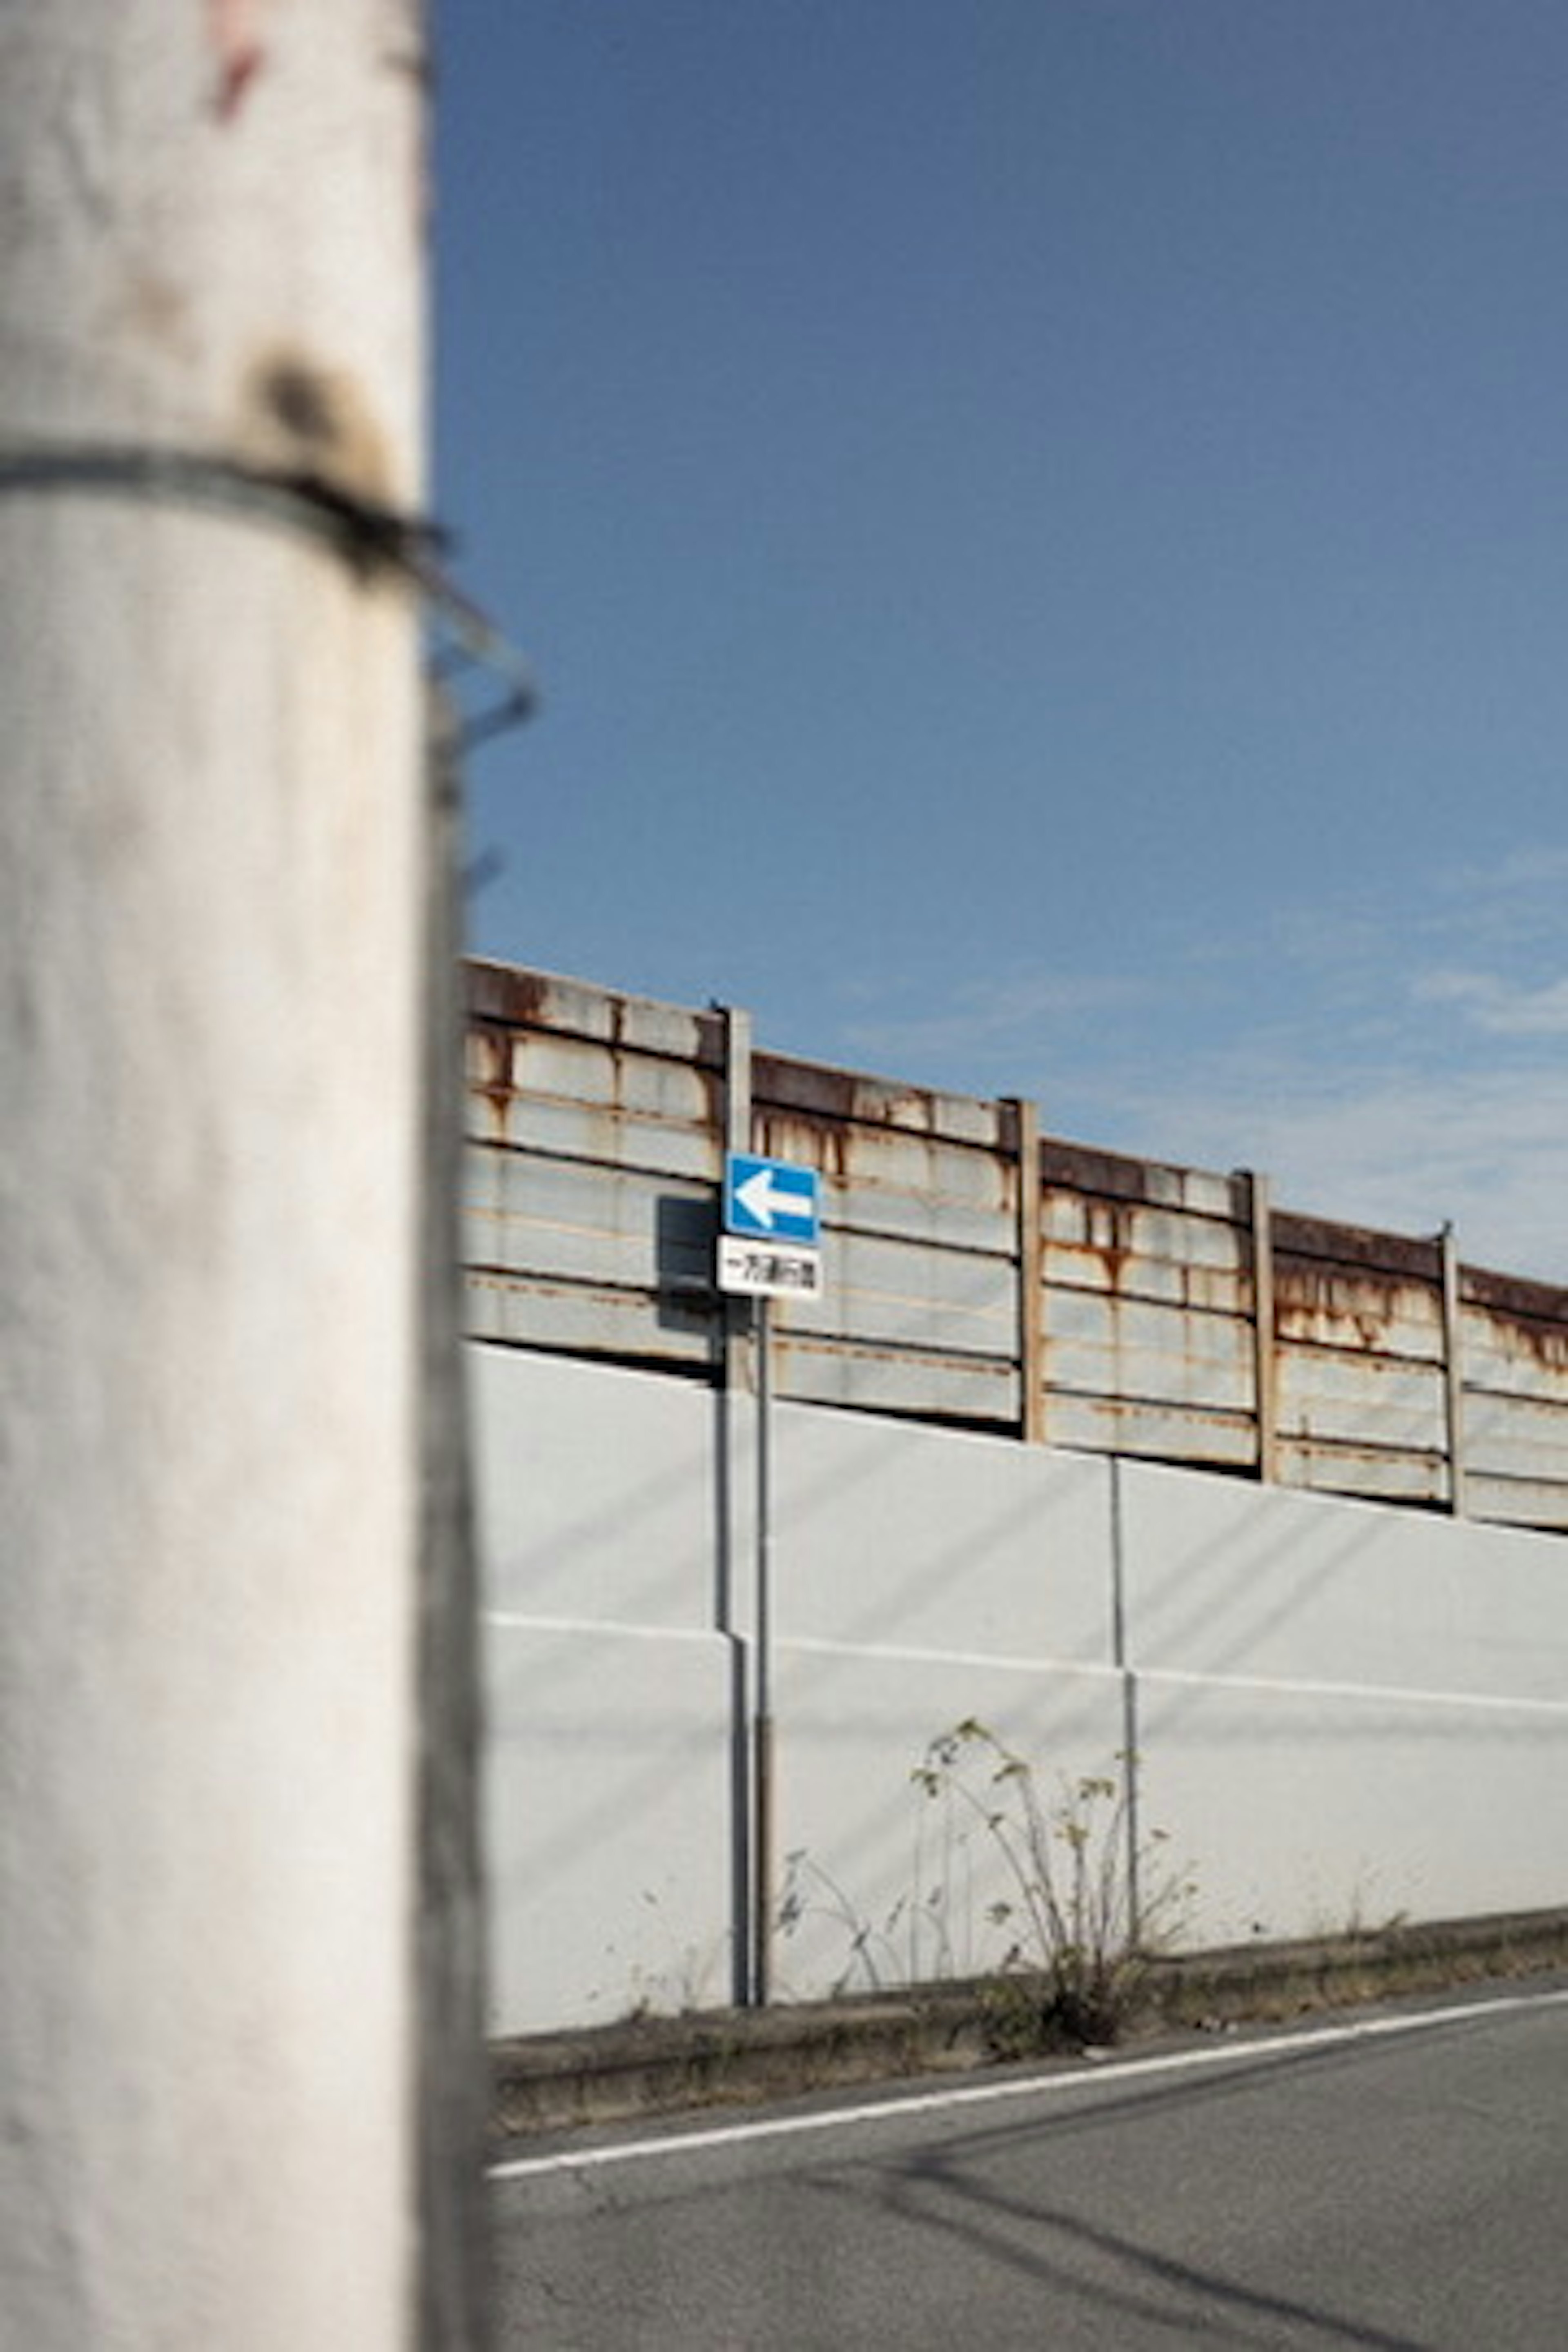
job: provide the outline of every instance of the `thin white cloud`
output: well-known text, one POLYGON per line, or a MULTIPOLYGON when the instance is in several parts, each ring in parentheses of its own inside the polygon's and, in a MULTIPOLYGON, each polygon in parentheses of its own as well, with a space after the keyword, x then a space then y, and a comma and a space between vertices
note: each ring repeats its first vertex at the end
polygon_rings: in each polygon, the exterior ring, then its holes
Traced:
POLYGON ((1519 846, 1486 866, 1472 866, 1453 869, 1444 879, 1447 888, 1481 903, 1500 897, 1510 899, 1543 891, 1560 892, 1568 880, 1568 843, 1538 843, 1519 846))
POLYGON ((998 1066, 1009 1057, 1025 1066, 1037 1058, 1043 1042, 1093 1018, 1131 1013, 1158 992, 1151 981, 1133 974, 1040 971, 994 980, 975 978, 951 985, 936 1009, 906 1015, 860 1016, 847 1022, 840 1035, 844 1051, 885 1066, 941 1063, 948 1073, 946 1083, 978 1089, 989 1085, 998 1066))
POLYGON ((1436 971, 1417 976, 1411 992, 1417 1002, 1452 1006, 1478 1030, 1495 1036, 1561 1036, 1568 1033, 1568 978, 1560 978, 1537 986, 1520 985, 1497 973, 1468 971, 1436 971))

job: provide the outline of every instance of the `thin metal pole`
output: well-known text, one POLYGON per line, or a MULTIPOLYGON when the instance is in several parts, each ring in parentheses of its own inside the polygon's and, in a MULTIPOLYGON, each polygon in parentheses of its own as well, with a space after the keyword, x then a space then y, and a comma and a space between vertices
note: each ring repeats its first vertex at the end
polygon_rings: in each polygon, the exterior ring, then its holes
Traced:
POLYGON ((744 1153, 750 1150, 752 1125, 752 1015, 746 1008, 726 1005, 718 1008, 723 1020, 725 1061, 724 1109, 725 1148, 731 1153, 744 1153))
MULTIPOLYGON (((755 1686, 759 1470, 754 1455, 758 1429, 752 1302, 743 1297, 721 1297, 720 1505, 721 1555, 716 1622, 730 1649, 731 1946, 732 1998, 738 2007, 757 2000, 759 1848, 758 1758, 760 1750, 755 1686)), ((723 1142, 727 1153, 745 1153, 750 1148, 752 1129, 752 1018, 744 1008, 721 1005, 724 1056, 723 1142)))
POLYGON ((1121 1680, 1122 1744, 1121 1761, 1124 1802, 1123 1829, 1126 1843, 1123 1862, 1129 1945, 1137 1950, 1142 1932, 1142 1859, 1141 1809, 1142 1760, 1139 1745, 1139 1697, 1137 1671, 1130 1650, 1127 1610, 1126 1518, 1123 1505, 1124 1463, 1113 1455, 1109 1460, 1110 1486, 1112 1663, 1121 1680))
POLYGON ((755 1879, 753 1899, 753 2001, 764 2006, 771 1998, 773 1935, 775 1911, 774 1859, 774 1728, 773 1710, 773 1396, 771 1302, 763 1297, 756 1302, 757 1386, 757 1527, 754 1664, 754 1769, 755 1879))

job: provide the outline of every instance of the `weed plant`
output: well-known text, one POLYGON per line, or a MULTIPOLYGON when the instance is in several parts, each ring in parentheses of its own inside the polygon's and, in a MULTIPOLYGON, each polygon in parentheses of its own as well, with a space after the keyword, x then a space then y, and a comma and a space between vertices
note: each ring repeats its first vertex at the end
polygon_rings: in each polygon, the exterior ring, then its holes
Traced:
POLYGON ((1107 2044, 1119 2039, 1136 2009, 1148 1965, 1173 1939, 1196 1890, 1166 1860, 1167 1837, 1158 1829, 1140 1837, 1134 1825, 1132 1758, 1120 1754, 1106 1773, 1059 1779, 1054 1794, 1044 1795, 1034 1765, 978 1719, 968 1718, 932 1739, 911 1778, 929 1799, 967 1814, 982 1827, 1003 1864, 1009 1892, 990 1906, 986 1916, 1012 1937, 986 1995, 994 2042, 1006 2055, 1047 2046, 1107 2044))

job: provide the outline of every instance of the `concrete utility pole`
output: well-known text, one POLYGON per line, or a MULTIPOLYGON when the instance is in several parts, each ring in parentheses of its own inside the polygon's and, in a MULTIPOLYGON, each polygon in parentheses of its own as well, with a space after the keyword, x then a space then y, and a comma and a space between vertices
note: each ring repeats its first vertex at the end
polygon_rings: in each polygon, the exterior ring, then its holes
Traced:
MULTIPOLYGON (((444 2079, 439 2055, 421 2047, 420 1970, 464 2006, 448 1958, 420 1945, 418 1679, 450 1629, 420 1596, 421 1462, 434 1459, 421 1360, 437 1324, 420 1288, 420 1107, 427 830, 416 617, 399 523, 423 499, 423 23, 412 0, 0 0, 0 2343, 6 2352, 358 2352, 474 2340, 468 2290, 430 2273, 463 2242, 461 2162, 450 2206, 421 2146, 421 2086, 444 2079)), ((447 1891, 462 1875, 462 1824, 448 1837, 447 1891)))

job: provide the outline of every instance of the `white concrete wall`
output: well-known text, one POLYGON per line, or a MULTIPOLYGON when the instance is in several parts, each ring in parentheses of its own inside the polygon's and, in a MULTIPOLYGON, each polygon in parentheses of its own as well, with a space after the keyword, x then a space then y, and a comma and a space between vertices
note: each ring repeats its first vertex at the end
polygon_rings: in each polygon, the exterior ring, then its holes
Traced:
POLYGON ((730 1995, 731 1655, 717 1627, 716 1398, 693 1384, 483 1346, 471 1351, 471 1392, 488 1616, 489 1776, 486 1794, 491 1927, 490 2001, 493 2028, 511 2032, 727 2000, 730 1995))
POLYGON ((803 1908, 774 1943, 774 1983, 784 1996, 973 1971, 1001 1957, 1008 1937, 984 1921, 986 1906, 1007 1894, 993 1839, 910 1786, 931 1738, 969 1715, 1072 1772, 1102 1766, 1123 1744, 1121 1679, 1114 1665, 1110 1464, 868 1416, 781 1406, 774 1436, 774 1618, 777 1633, 778 1853, 784 1882, 803 1908))
MULTIPOLYGON (((773 1946, 773 1987, 783 1998, 979 1969, 998 1958, 1010 1932, 984 1916, 1005 1886, 993 1839, 960 1808, 923 1798, 910 1778, 932 1736, 972 1715, 1038 1760, 1041 1788, 1106 1768, 1134 1739, 1143 1826, 1165 1830, 1170 1866, 1195 1881, 1185 1938, 1194 1944, 1563 1902, 1568 1879, 1568 1546, 1550 1538, 801 1405, 775 1407, 771 1481, 778 1878, 788 1917, 773 1946)), ((755 1622, 748 1521, 736 1498, 753 1475, 743 1400, 725 1479, 726 1412, 709 1389, 679 1381, 479 1346, 472 1359, 491 1618, 489 1846, 494 1901, 493 2025, 518 2032, 731 1997, 739 1643, 755 1622)))
POLYGON ((1568 1899, 1568 1550, 1560 1539, 1126 1464, 1119 1465, 1125 1612, 1136 1690, 1146 1821, 1163 1823, 1197 1867, 1196 1941, 1282 1935, 1552 1904, 1568 1899))

